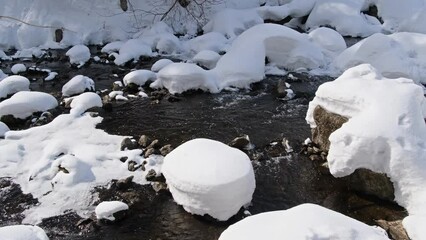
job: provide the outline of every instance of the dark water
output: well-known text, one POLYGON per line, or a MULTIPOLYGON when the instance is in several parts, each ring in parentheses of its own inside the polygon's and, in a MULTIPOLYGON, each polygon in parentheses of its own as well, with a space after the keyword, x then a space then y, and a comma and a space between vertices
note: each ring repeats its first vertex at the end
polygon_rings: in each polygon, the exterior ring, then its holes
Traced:
MULTIPOLYGON (((114 103, 111 113, 100 109, 99 114, 105 119, 98 127, 112 134, 127 135, 138 137, 143 134, 160 140, 161 144, 171 144, 175 147, 190 139, 202 137, 218 140, 226 143, 243 134, 248 134, 255 148, 247 153, 258 160, 253 161, 256 178, 256 190, 254 194, 252 204, 248 209, 253 214, 267 211, 287 209, 302 203, 316 203, 343 213, 369 224, 374 224, 376 219, 395 220, 405 217, 404 210, 395 205, 349 191, 344 179, 335 179, 315 162, 298 153, 304 140, 310 136, 310 130, 304 119, 309 101, 320 84, 331 79, 324 77, 313 77, 295 74, 298 79, 290 82, 297 95, 295 99, 287 101, 277 98, 276 87, 279 77, 269 77, 265 80, 252 86, 251 91, 227 92, 212 94, 194 92, 171 98, 167 96, 132 100, 122 103, 114 103), (280 142, 285 136, 295 151, 287 154, 280 142)), ((244 217, 241 213, 226 222, 221 223, 187 213, 175 203, 168 192, 155 193, 149 185, 143 186, 134 184, 129 188, 122 191, 113 187, 98 189, 100 200, 115 200, 132 201, 129 216, 115 225, 103 223, 89 231, 82 232, 75 224, 81 219, 72 213, 44 220, 41 225, 48 233, 51 239, 120 239, 124 240, 137 239, 182 239, 215 240, 226 227, 244 217)), ((111 65, 93 63, 81 69, 72 68, 64 60, 38 62, 40 68, 48 68, 59 73, 59 80, 52 82, 44 82, 39 79, 32 83, 32 89, 45 91, 59 95, 60 87, 74 75, 83 74, 95 80, 97 89, 111 88, 112 82, 121 79, 133 66, 121 68, 111 65)), ((35 204, 35 200, 21 194, 17 188, 12 191, 3 183, 0 198, 2 204, 11 205, 9 209, 3 209, 0 225, 20 222, 19 213, 23 211, 25 205, 35 204)), ((154 60, 148 60, 137 64, 137 68, 148 67, 154 60)), ((34 73, 33 77, 42 78, 34 73)))

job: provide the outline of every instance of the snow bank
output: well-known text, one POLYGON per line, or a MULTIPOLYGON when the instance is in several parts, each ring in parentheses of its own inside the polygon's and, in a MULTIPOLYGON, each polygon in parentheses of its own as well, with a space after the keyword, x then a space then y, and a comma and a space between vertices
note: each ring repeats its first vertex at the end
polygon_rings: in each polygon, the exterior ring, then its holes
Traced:
POLYGON ((140 39, 132 39, 127 41, 120 47, 119 54, 117 57, 113 62, 117 65, 122 65, 129 61, 136 60, 137 60, 142 56, 152 56, 152 50, 150 46, 145 43, 140 39))
POLYGON ((372 2, 377 6, 378 10, 378 14, 383 21, 383 28, 390 32, 402 31, 407 30, 408 24, 411 24, 412 29, 424 28, 422 22, 413 22, 414 19, 418 20, 418 14, 422 12, 425 6, 425 1, 421 0, 405 0, 403 5, 399 0, 373 0, 372 2))
POLYGON ((84 65, 90 58, 90 51, 88 47, 84 45, 75 45, 66 52, 66 56, 68 56, 71 64, 78 64, 78 67, 80 67, 84 65))
POLYGON ((199 89, 213 93, 220 92, 216 82, 216 77, 213 73, 209 72, 194 64, 184 63, 172 63, 163 68, 157 75, 158 79, 151 85, 156 86, 161 86, 167 88, 171 94, 180 93, 189 90, 193 89, 195 90, 199 89))
POLYGON ((4 137, 6 132, 10 130, 8 126, 2 122, 0 122, 0 138, 3 138, 4 137))
POLYGON ((9 76, 0 81, 0 99, 5 98, 9 95, 13 94, 20 91, 29 91, 29 87, 30 83, 28 79, 26 77, 20 76, 9 76))
POLYGON ((206 50, 210 50, 218 53, 222 51, 225 51, 229 42, 229 41, 223 34, 215 32, 209 32, 194 38, 186 42, 186 45, 190 52, 195 53, 195 54, 201 51, 206 50))
POLYGON ((341 34, 345 36, 360 37, 366 37, 381 31, 382 27, 378 19, 362 13, 360 12, 366 8, 366 2, 362 0, 317 0, 315 5, 306 22, 306 29, 313 29, 320 26, 330 26, 336 29, 341 34))
POLYGON ((93 91, 95 90, 95 86, 94 82, 91 78, 81 75, 77 75, 67 82, 62 88, 62 95, 65 96, 70 96, 82 93, 87 90, 89 91, 93 91))
POLYGON ((263 19, 267 19, 272 20, 279 21, 289 16, 293 18, 300 18, 308 15, 312 10, 315 5, 316 0, 295 0, 291 1, 285 1, 288 2, 280 6, 265 6, 258 8, 258 12, 263 19))
POLYGON ((23 225, 12 225, 14 226, 10 226, 0 227, 0 239, 7 240, 49 240, 49 239, 44 231, 44 230, 37 226, 23 225))
POLYGON ((156 73, 153 72, 148 70, 135 70, 125 75, 123 79, 123 83, 127 86, 128 84, 133 83, 137 85, 141 86, 145 85, 146 82, 156 80, 157 76, 156 73))
POLYGON ((159 72, 160 70, 168 65, 173 63, 173 61, 169 59, 161 59, 157 61, 152 65, 151 70, 153 72, 159 72))
POLYGON ((239 150, 213 140, 205 139, 194 139, 179 146, 165 157, 162 171, 175 201, 179 204, 183 206, 185 210, 191 213, 201 215, 207 214, 219 220, 224 221, 236 214, 243 205, 250 203, 255 187, 255 181, 253 169, 250 160, 246 154, 239 150))
POLYGON ((312 31, 308 34, 311 41, 312 41, 320 46, 327 51, 328 54, 334 56, 340 53, 346 49, 347 47, 346 43, 343 37, 336 31, 332 29, 324 27, 320 27, 312 31))
POLYGON ((404 78, 388 79, 382 76, 379 70, 367 64, 363 64, 348 70, 335 81, 326 83, 319 87, 314 100, 310 103, 306 119, 312 128, 316 126, 313 117, 314 108, 318 105, 329 111, 349 118, 349 121, 331 135, 329 139, 331 144, 327 159, 331 174, 337 177, 342 177, 350 174, 358 168, 365 168, 377 172, 386 173, 394 184, 395 190, 395 200, 408 211, 409 215, 404 221, 404 226, 412 239, 426 239, 424 229, 426 217, 426 165, 425 161, 426 151, 426 128, 425 124, 426 112, 426 100, 423 94, 423 88, 404 78))
POLYGON ((87 92, 79 95, 73 98, 73 99, 70 106, 71 108, 70 114, 80 115, 82 114, 87 110, 94 107, 102 107, 102 101, 101 97, 97 94, 92 92, 87 92))
POLYGON ((272 63, 282 68, 294 70, 302 68, 305 69, 312 69, 317 68, 324 64, 324 57, 319 47, 311 42, 305 34, 301 34, 289 28, 280 25, 272 24, 262 24, 253 27, 243 33, 233 42, 232 46, 229 50, 218 62, 214 71, 219 75, 220 83, 218 84, 221 88, 232 86, 242 88, 246 88, 252 83, 257 82, 263 79, 265 75, 265 56, 272 63))
POLYGON ((11 67, 11 72, 16 75, 17 74, 23 72, 25 72, 27 69, 25 65, 23 64, 16 64, 11 67))
POLYGON ((102 53, 105 53, 110 54, 114 52, 118 52, 123 45, 125 43, 122 41, 116 41, 109 43, 104 46, 101 50, 102 53))
POLYGON ((0 117, 7 115, 12 115, 16 118, 24 119, 30 116, 36 112, 43 112, 54 108, 58 106, 57 100, 51 95, 46 93, 40 92, 35 92, 23 91, 15 94, 9 99, 0 102, 0 117))
POLYGON ((206 69, 211 69, 215 67, 217 62, 220 58, 221 56, 216 52, 209 50, 203 50, 198 53, 193 57, 192 61, 202 66, 208 68, 206 69))
POLYGON ((388 240, 387 234, 383 229, 369 226, 363 223, 339 213, 314 204, 303 204, 286 210, 267 212, 248 217, 232 225, 221 234, 218 240, 257 240, 261 239, 276 240, 288 239, 297 240, 337 239, 344 240, 388 240))
POLYGON ((113 215, 113 214, 120 211, 127 210, 129 209, 128 205, 122 202, 118 201, 103 201, 95 208, 95 212, 97 217, 97 219, 105 219, 113 221, 116 219, 113 215))
POLYGON ((391 35, 375 34, 359 42, 341 53, 334 61, 334 66, 342 72, 351 67, 357 66, 362 63, 368 63, 374 66, 384 76, 390 78, 404 77, 409 78, 421 83, 426 83, 426 79, 424 77, 426 74, 426 51, 423 46, 426 44, 426 35, 415 33, 396 33, 391 35))

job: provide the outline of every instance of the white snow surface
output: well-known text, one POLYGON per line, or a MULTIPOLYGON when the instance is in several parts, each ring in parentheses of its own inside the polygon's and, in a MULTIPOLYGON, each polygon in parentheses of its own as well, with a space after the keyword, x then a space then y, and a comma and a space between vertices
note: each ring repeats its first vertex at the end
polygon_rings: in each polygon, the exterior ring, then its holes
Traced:
POLYGON ((404 219, 404 225, 410 237, 415 240, 426 239, 424 228, 426 217, 426 165, 425 161, 426 151, 426 127, 425 123, 426 113, 426 99, 423 94, 423 89, 411 80, 405 78, 389 79, 381 75, 379 70, 367 64, 363 64, 345 71, 336 81, 326 83, 320 86, 317 91, 314 100, 310 103, 306 119, 312 128, 316 126, 313 117, 313 112, 316 106, 320 106, 328 111, 350 118, 347 123, 330 135, 330 150, 327 158, 330 171, 335 177, 342 177, 350 174, 358 168, 365 168, 377 172, 386 173, 394 184, 395 190, 395 199, 399 204, 407 209, 409 216, 404 219))
POLYGON ((0 68, 0 81, 7 77, 9 75, 5 74, 0 68))
POLYGON ((347 47, 346 43, 343 37, 336 31, 332 29, 324 27, 320 27, 312 31, 308 34, 310 39, 315 43, 322 47, 323 49, 327 51, 326 54, 331 55, 334 57, 335 55, 340 53, 346 49, 347 47))
POLYGON ((152 81, 156 80, 157 76, 157 74, 149 70, 135 70, 125 75, 123 79, 123 83, 127 86, 128 84, 133 83, 137 85, 142 86, 148 81, 152 81))
POLYGON ((105 53, 110 54, 114 52, 118 52, 123 45, 125 43, 122 41, 116 41, 109 43, 104 46, 101 50, 102 53, 105 53))
POLYGON ((7 77, 0 81, 0 98, 5 98, 9 95, 13 94, 20 91, 30 91, 29 87, 30 83, 28 79, 26 77, 14 75, 15 76, 11 76, 7 77))
POLYGON ((220 142, 208 139, 195 139, 184 143, 175 149, 164 158, 162 170, 174 199, 178 204, 183 206, 185 210, 193 214, 203 215, 207 214, 219 220, 224 221, 228 219, 237 213, 241 207, 251 202, 252 196, 255 189, 255 179, 252 165, 247 155, 243 152, 235 148, 230 147, 220 142))
POLYGON ((127 210, 129 209, 128 205, 122 202, 118 201, 102 201, 97 207, 96 205, 95 212, 98 220, 99 219, 105 219, 113 221, 116 219, 113 215, 113 214, 120 211, 127 210))
POLYGON ((191 39, 185 43, 187 48, 188 48, 191 53, 197 53, 204 50, 209 50, 217 52, 225 51, 227 48, 228 43, 229 45, 229 41, 223 34, 216 32, 209 32, 191 39))
POLYGON ((70 96, 82 93, 87 90, 92 91, 96 90, 95 89, 95 85, 94 81, 90 78, 86 76, 81 75, 77 75, 67 82, 62 88, 62 95, 65 96, 70 96))
POLYGON ((426 83, 426 78, 423 77, 426 75, 426 51, 423 46, 426 44, 426 35, 417 33, 398 33, 387 35, 377 33, 359 42, 341 53, 334 61, 334 66, 342 72, 349 68, 356 66, 362 63, 366 63, 370 64, 380 71, 383 76, 390 78, 404 77, 412 79, 417 82, 426 83))
POLYGON ((17 63, 19 64, 14 64, 11 68, 11 72, 16 75, 17 74, 23 72, 25 72, 27 69, 25 65, 21 63, 17 63))
POLYGON ((25 225, 12 225, 10 226, 0 227, 0 239, 5 240, 50 240, 44 231, 44 230, 37 226, 25 225))
POLYGON ((122 65, 129 61, 136 60, 137 60, 142 56, 152 56, 152 50, 150 46, 145 43, 140 39, 131 39, 127 41, 120 47, 119 54, 113 62, 117 65, 122 65))
POLYGON ((192 61, 202 66, 208 68, 206 69, 211 69, 215 67, 217 62, 220 58, 221 56, 216 52, 209 50, 203 50, 198 53, 193 57, 192 61))
POLYGON ((70 113, 72 114, 79 115, 83 114, 85 111, 91 108, 96 107, 102 107, 102 101, 101 97, 97 94, 92 92, 85 92, 73 98, 73 99, 70 105, 71 109, 70 113))
POLYGON ((0 60, 11 60, 12 58, 6 55, 4 51, 0 49, 0 60))
POLYGON ((0 138, 3 138, 4 137, 6 132, 10 130, 8 126, 4 123, 2 122, 0 122, 0 138))
POLYGON ((293 240, 314 240, 323 239, 346 240, 388 240, 386 232, 382 229, 378 227, 373 227, 339 213, 314 204, 302 204, 287 210, 274 211, 262 213, 248 217, 228 227, 220 236, 218 240, 257 240, 261 239, 276 240, 290 239, 293 240))
POLYGON ((90 51, 88 47, 84 45, 75 45, 66 52, 66 57, 67 55, 70 59, 70 63, 73 64, 77 64, 79 68, 80 67, 83 66, 90 58, 90 51))
POLYGON ((173 61, 169 59, 161 59, 157 61, 152 65, 151 70, 153 72, 158 72, 163 68, 172 63, 173 63, 173 61))
POLYGON ((10 98, 0 102, 0 117, 6 115, 12 115, 16 118, 24 119, 30 116, 36 112, 43 112, 54 108, 58 106, 57 100, 51 95, 43 92, 38 92, 23 91, 16 93, 10 98))

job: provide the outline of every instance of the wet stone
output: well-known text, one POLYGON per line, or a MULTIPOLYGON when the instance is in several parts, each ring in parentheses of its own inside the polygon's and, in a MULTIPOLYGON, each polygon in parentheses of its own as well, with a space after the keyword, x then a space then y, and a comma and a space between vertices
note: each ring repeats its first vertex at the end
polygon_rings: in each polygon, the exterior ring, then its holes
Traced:
POLYGON ((139 167, 137 167, 137 163, 134 161, 129 161, 128 164, 128 170, 132 172, 136 171, 139 167))
POLYGON ((127 150, 131 150, 136 149, 138 148, 138 144, 137 143, 134 139, 128 138, 124 138, 121 143, 121 151, 127 150))
POLYGON ((165 156, 170 153, 173 149, 171 145, 169 144, 167 144, 160 148, 160 152, 162 156, 165 156))
POLYGON ((132 183, 134 176, 130 176, 124 179, 121 179, 119 180, 115 183, 118 190, 125 190, 129 189, 132 185, 132 183))
POLYGON ((154 169, 150 169, 145 177, 145 178, 147 181, 156 182, 165 182, 165 179, 163 175, 162 174, 158 175, 157 174, 155 170, 154 169))
POLYGON ((237 148, 241 150, 243 150, 250 144, 250 140, 248 135, 244 135, 239 137, 238 137, 231 141, 228 145, 232 147, 237 148))
POLYGON ((148 148, 145 150, 144 157, 147 158, 151 155, 154 154, 155 150, 154 148, 148 148))
POLYGON ((141 147, 145 148, 147 147, 150 140, 148 136, 144 135, 140 135, 142 136, 140 137, 138 143, 141 147))

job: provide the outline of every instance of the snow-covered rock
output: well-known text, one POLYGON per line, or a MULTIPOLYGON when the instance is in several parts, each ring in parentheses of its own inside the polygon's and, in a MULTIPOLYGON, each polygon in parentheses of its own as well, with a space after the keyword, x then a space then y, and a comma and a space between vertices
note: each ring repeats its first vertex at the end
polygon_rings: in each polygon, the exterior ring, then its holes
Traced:
POLYGON ((204 50, 209 50, 217 52, 220 52, 226 50, 226 47, 229 41, 223 34, 216 32, 210 32, 194 38, 190 40, 187 42, 187 46, 190 52, 197 53, 204 50))
POLYGON ((32 113, 46 111, 54 108, 58 106, 58 101, 51 95, 46 93, 40 92, 21 91, 21 92, 16 93, 10 98, 0 102, 0 117, 6 115, 12 115, 16 118, 24 119, 32 115, 32 113))
POLYGON ((426 78, 423 77, 426 75, 426 51, 423 47, 426 42, 426 35, 415 33, 398 33, 387 35, 377 33, 359 42, 341 53, 334 61, 334 65, 342 72, 349 68, 356 66, 362 63, 368 63, 375 67, 384 76, 390 78, 404 77, 409 78, 421 83, 426 83, 426 78))
POLYGON ((102 101, 101 97, 97 94, 92 92, 85 92, 73 98, 71 103, 70 105, 71 109, 70 113, 73 114, 80 115, 86 111, 87 110, 94 107, 102 107, 102 101))
POLYGON ((11 60, 12 58, 6 55, 4 51, 0 49, 0 60, 11 60))
POLYGON ((310 240, 325 239, 348 240, 389 240, 385 231, 378 227, 373 227, 341 214, 315 204, 302 204, 287 210, 275 211, 262 213, 248 217, 232 225, 221 234, 218 240, 257 240, 261 239, 276 240, 288 239, 297 240, 310 240))
POLYGON ((102 201, 95 209, 95 214, 96 212, 97 219, 105 219, 113 221, 116 219, 113 215, 113 214, 120 211, 127 210, 129 209, 128 205, 122 202, 118 201, 102 201))
POLYGON ((217 62, 220 58, 221 56, 216 52, 209 50, 203 50, 198 53, 193 57, 192 61, 202 66, 208 68, 206 69, 211 69, 215 67, 217 62))
POLYGON ((152 65, 151 70, 153 72, 159 72, 160 70, 168 65, 173 63, 173 61, 169 59, 161 59, 157 61, 152 65))
POLYGON ((110 54, 114 52, 118 52, 123 45, 125 43, 122 41, 116 41, 106 44, 101 50, 101 52, 104 53, 110 54))
POLYGON ((37 226, 25 225, 14 225, 10 226, 0 227, 0 239, 5 240, 50 240, 44 231, 44 230, 37 226))
POLYGON ((11 72, 16 75, 17 74, 22 73, 20 72, 25 72, 27 69, 25 65, 20 63, 16 64, 14 64, 11 68, 11 72))
POLYGON ((65 96, 70 96, 82 93, 87 90, 90 91, 94 91, 95 89, 95 85, 94 81, 90 78, 82 75, 77 75, 67 82, 62 88, 62 95, 65 96))
POLYGON ((306 22, 306 28, 311 29, 322 26, 330 26, 336 29, 341 34, 345 36, 360 37, 366 37, 381 31, 382 27, 378 19, 362 13, 366 6, 365 1, 359 0, 317 0, 315 5, 306 22))
POLYGON ((8 126, 2 122, 0 122, 0 138, 3 138, 4 137, 6 132, 10 130, 8 126))
POLYGON ((156 73, 153 72, 148 70, 135 70, 125 75, 123 79, 123 83, 127 86, 128 84, 133 83, 137 85, 142 86, 147 82, 156 80, 157 76, 156 73))
POLYGON ((175 201, 179 204, 183 206, 185 210, 193 214, 203 215, 207 214, 219 220, 224 221, 228 219, 237 213, 241 207, 251 202, 252 197, 255 187, 255 179, 252 165, 247 155, 241 151, 216 141, 207 139, 194 139, 183 144, 176 148, 165 157, 162 171, 175 201))
POLYGON ((150 46, 145 43, 140 39, 131 39, 127 41, 120 47, 119 54, 113 62, 117 65, 122 65, 129 61, 133 60, 137 60, 142 56, 152 56, 152 50, 150 46))
POLYGON ((20 91, 29 91, 29 88, 30 82, 26 77, 20 76, 9 76, 0 81, 0 99, 5 98, 9 95, 13 94, 20 91))
POLYGON ((84 45, 75 45, 66 52, 66 57, 67 55, 70 59, 70 63, 73 64, 78 64, 78 67, 80 67, 84 65, 90 58, 90 51, 88 47, 84 45))
POLYGON ((346 43, 343 37, 339 33, 332 29, 324 27, 321 27, 314 30, 309 33, 309 38, 324 49, 332 53, 333 55, 338 54, 345 50, 347 47, 346 43))
POLYGON ((157 75, 158 79, 151 85, 155 88, 154 86, 159 86, 167 88, 171 94, 180 93, 185 91, 193 89, 195 90, 199 89, 213 93, 220 92, 216 82, 216 75, 209 72, 194 64, 184 63, 174 63, 168 65, 161 70, 157 75))
POLYGON ((327 111, 349 118, 348 122, 329 136, 330 148, 327 159, 330 172, 337 177, 342 177, 350 174, 359 168, 365 168, 377 172, 386 174, 394 184, 396 202, 407 209, 409 216, 405 218, 403 223, 409 236, 413 239, 426 239, 424 228, 426 217, 426 208, 424 204, 426 200, 426 166, 425 162, 426 150, 426 127, 425 123, 426 113, 426 99, 422 88, 408 78, 388 79, 381 75, 380 71, 367 64, 363 64, 345 71, 339 78, 332 82, 325 83, 318 88, 314 100, 310 103, 306 119, 312 128, 316 126, 313 116, 314 109, 319 105, 327 111))

